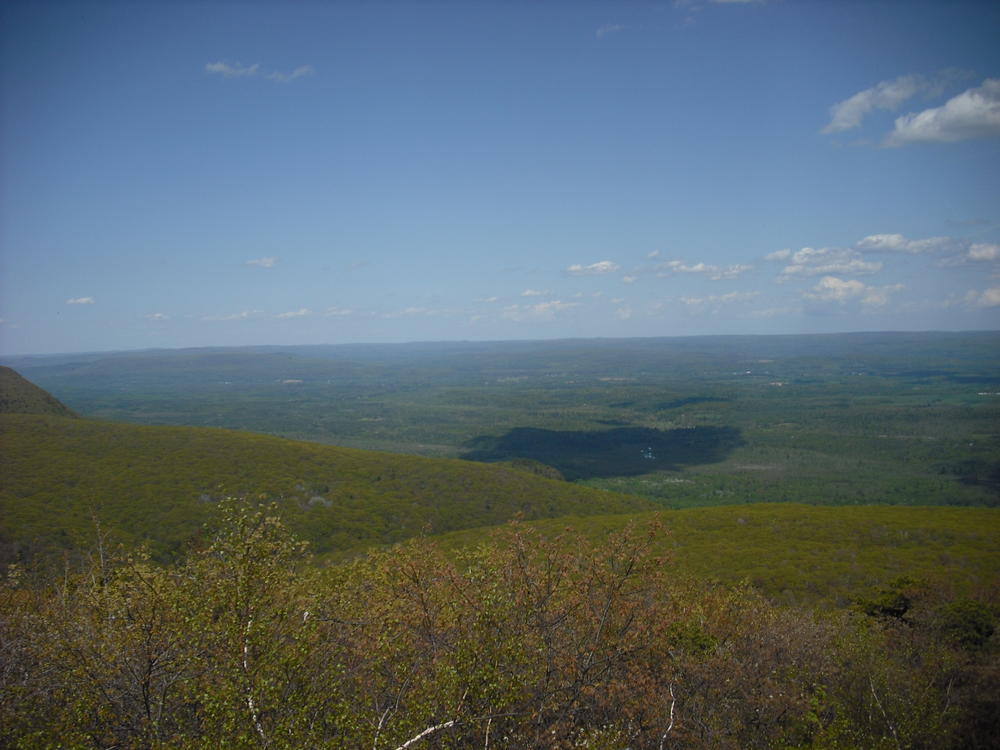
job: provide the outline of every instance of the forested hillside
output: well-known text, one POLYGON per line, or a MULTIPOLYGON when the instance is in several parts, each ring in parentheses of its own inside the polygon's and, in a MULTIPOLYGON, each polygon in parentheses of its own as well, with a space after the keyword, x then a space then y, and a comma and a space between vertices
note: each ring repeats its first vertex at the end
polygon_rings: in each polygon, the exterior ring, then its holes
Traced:
POLYGON ((391 543, 411 536, 502 523, 518 513, 526 519, 633 511, 655 507, 650 501, 570 484, 513 467, 363 451, 217 429, 172 427, 150 427, 38 415, 0 414, 0 527, 8 558, 30 548, 77 549, 91 545, 98 526, 120 541, 149 543, 158 558, 174 557, 196 535, 216 502, 228 496, 242 496, 253 502, 276 501, 287 522, 320 553, 391 543))
POLYGON ((45 414, 66 417, 73 417, 77 415, 71 410, 50 394, 27 380, 10 368, 0 366, 0 414, 45 414))

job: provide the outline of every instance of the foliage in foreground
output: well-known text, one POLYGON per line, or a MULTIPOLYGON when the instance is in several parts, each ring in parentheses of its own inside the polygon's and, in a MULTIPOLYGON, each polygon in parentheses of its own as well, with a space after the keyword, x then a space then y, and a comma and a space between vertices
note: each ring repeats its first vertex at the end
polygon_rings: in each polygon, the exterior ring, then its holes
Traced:
POLYGON ((571 748, 911 748, 988 747, 997 733, 997 662, 992 633, 996 612, 983 602, 937 604, 901 584, 883 597, 907 596, 902 614, 871 604, 870 613, 844 613, 820 619, 801 611, 775 607, 748 588, 708 587, 677 576, 669 563, 648 553, 660 529, 627 530, 599 542, 551 540, 514 523, 455 561, 424 539, 327 570, 303 564, 304 551, 276 518, 232 507, 212 541, 175 567, 158 567, 137 554, 111 562, 98 553, 91 568, 41 587, 28 587, 14 569, 0 595, 0 745, 23 748, 70 747, 470 748, 475 747, 571 748))

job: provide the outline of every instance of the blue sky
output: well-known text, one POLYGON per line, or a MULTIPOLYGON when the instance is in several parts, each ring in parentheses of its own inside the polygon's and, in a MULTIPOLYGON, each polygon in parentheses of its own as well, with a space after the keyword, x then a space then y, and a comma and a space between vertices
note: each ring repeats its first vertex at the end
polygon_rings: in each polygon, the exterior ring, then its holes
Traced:
POLYGON ((0 354, 218 345, 1000 328, 1000 4, 992 2, 709 1, 645 2, 50 2, 37 0, 0 5, 0 354))

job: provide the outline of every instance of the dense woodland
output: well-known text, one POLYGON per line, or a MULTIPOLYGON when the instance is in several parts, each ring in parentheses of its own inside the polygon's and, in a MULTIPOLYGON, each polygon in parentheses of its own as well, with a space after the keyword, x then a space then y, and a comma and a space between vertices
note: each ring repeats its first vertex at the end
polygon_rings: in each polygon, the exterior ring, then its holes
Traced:
POLYGON ((1000 508, 1000 338, 995 334, 871 334, 867 335, 180 351, 27 358, 12 363, 53 394, 0 367, 0 549, 6 569, 0 593, 0 747, 649 748, 991 748, 1000 736, 1000 508))
POLYGON ((224 502, 217 528, 177 566, 157 567, 139 552, 112 557, 98 545, 88 567, 41 587, 28 585, 13 568, 2 591, 0 701, 4 743, 13 747, 256 747, 793 748, 993 748, 1000 729, 1000 665, 993 635, 997 600, 953 597, 923 582, 901 578, 857 601, 852 609, 813 612, 777 606, 746 585, 719 586, 678 574, 670 560, 650 553, 662 527, 630 526, 593 544, 575 534, 548 539, 516 523, 449 557, 429 540, 419 540, 328 569, 311 565, 275 515, 224 502))

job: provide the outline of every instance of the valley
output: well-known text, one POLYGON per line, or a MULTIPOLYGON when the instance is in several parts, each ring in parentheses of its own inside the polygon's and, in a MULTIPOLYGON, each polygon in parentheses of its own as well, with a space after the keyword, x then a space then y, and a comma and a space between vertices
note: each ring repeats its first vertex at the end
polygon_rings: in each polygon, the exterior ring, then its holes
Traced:
POLYGON ((1000 335, 944 333, 213 349, 8 358, 0 370, 0 555, 7 571, 0 593, 0 645, 10 669, 0 672, 0 740, 14 746, 197 747, 204 742, 243 747, 470 747, 501 731, 513 747, 897 747, 988 748, 996 737, 1000 548, 1000 335))
POLYGON ((222 427, 349 447, 407 454, 492 461, 527 458, 555 467, 569 479, 594 487, 643 496, 671 508, 764 501, 836 504, 996 505, 1000 500, 1000 397, 994 395, 1000 378, 1000 335, 989 333, 865 334, 385 345, 182 350, 11 359, 9 364, 80 413, 94 418, 143 424, 222 427))

